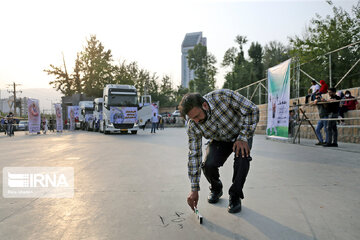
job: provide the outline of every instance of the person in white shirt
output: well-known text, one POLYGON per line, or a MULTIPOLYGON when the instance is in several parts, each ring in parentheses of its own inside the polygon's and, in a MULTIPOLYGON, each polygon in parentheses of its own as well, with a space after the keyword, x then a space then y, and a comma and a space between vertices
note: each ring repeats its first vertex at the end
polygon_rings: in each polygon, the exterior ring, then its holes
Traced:
POLYGON ((309 97, 311 97, 311 101, 314 101, 315 99, 316 93, 319 92, 320 88, 320 85, 315 82, 317 81, 313 80, 312 81, 312 86, 308 89, 308 93, 310 93, 306 96, 305 103, 306 104, 308 103, 309 97))
POLYGON ((157 118, 156 113, 154 113, 153 117, 151 119, 152 122, 151 133, 155 133, 156 126, 158 121, 158 116, 157 118))

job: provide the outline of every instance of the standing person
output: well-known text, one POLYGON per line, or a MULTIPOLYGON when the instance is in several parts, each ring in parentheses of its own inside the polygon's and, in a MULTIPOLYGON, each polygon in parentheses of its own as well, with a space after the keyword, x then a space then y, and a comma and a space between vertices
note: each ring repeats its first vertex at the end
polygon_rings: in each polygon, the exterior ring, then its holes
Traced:
POLYGON ((316 129, 316 133, 319 139, 319 142, 314 145, 323 145, 327 143, 329 139, 328 136, 328 132, 327 128, 328 122, 327 120, 320 120, 323 119, 327 119, 329 115, 325 106, 325 104, 322 104, 320 103, 326 101, 322 98, 320 93, 318 93, 314 102, 314 103, 317 106, 320 119, 317 124, 316 129), (325 141, 324 143, 323 139, 321 132, 321 129, 324 128, 325 134, 325 141))
POLYGON ((155 133, 156 125, 157 127, 158 117, 157 118, 156 113, 154 113, 152 119, 151 120, 152 122, 151 133, 155 133))
POLYGON ((12 112, 8 112, 10 113, 6 116, 7 120, 7 134, 10 138, 13 134, 14 136, 14 129, 13 125, 15 122, 14 118, 13 118, 14 116, 12 112))
MULTIPOLYGON (((326 107, 329 115, 327 116, 330 118, 338 118, 339 106, 339 102, 337 101, 341 99, 340 97, 336 95, 336 88, 330 88, 329 87, 328 92, 330 98, 327 102, 326 107)), ((337 120, 329 120, 328 123, 328 140, 324 147, 338 147, 337 140, 338 133, 337 128, 337 120)))
POLYGON ((156 129, 159 130, 160 120, 161 116, 159 115, 158 114, 157 119, 158 120, 156 124, 156 129))
POLYGON ((48 125, 47 127, 48 122, 46 118, 47 117, 43 117, 43 122, 42 120, 43 128, 43 134, 46 134, 48 130, 48 125))
POLYGON ((289 119, 288 132, 291 137, 295 136, 294 135, 294 130, 296 123, 296 119, 295 112, 294 110, 290 110, 289 113, 289 119))
POLYGON ((163 117, 160 117, 159 124, 160 122, 160 129, 163 130, 164 130, 164 121, 163 117))
POLYGON ((315 94, 320 91, 320 86, 315 82, 317 81, 312 80, 312 86, 308 89, 308 93, 310 94, 306 95, 305 102, 306 105, 309 101, 309 97, 311 97, 311 101, 313 101, 315 98, 315 94))
POLYGON ((53 121, 52 117, 50 117, 49 122, 49 131, 55 132, 54 131, 54 119, 53 121))
POLYGON ((0 123, 0 128, 4 130, 5 136, 6 134, 5 121, 4 117, 3 119, 2 117, 0 123))
POLYGON ((236 213, 241 211, 241 199, 245 198, 242 190, 249 170, 251 158, 250 155, 250 150, 252 146, 252 138, 259 119, 259 109, 255 104, 236 92, 229 90, 222 89, 211 92, 202 97, 199 93, 190 93, 185 95, 180 102, 179 107, 182 117, 188 117, 187 131, 189 142, 188 174, 191 182, 191 191, 188 196, 187 201, 188 205, 194 210, 197 205, 199 197, 201 169, 202 168, 205 176, 210 184, 210 193, 208 197, 208 203, 216 203, 223 194, 222 190, 223 186, 220 180, 219 169, 225 162, 232 152, 235 152, 233 170, 232 184, 229 190, 229 200, 228 213, 236 213), (202 136, 210 140, 206 152, 207 153, 202 163, 202 136))

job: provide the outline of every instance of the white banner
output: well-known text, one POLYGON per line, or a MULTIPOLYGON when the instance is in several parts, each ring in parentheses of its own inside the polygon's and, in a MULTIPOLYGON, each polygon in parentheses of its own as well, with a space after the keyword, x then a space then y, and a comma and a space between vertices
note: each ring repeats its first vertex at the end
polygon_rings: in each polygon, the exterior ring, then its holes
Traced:
POLYGON ((291 59, 290 59, 280 64, 268 69, 268 106, 267 129, 267 135, 272 135, 284 137, 288 137, 289 111, 290 89, 290 67, 291 59))
POLYGON ((28 109, 28 125, 29 133, 36 133, 40 132, 40 128, 41 118, 40 114, 39 101, 38 99, 34 99, 28 98, 28 103, 27 101, 28 109))
POLYGON ((137 119, 137 107, 110 107, 110 122, 115 124, 130 123, 135 123, 137 119))
POLYGON ((75 129, 75 121, 76 117, 78 120, 79 116, 79 106, 68 106, 68 113, 69 127, 71 131, 74 131, 75 129))
POLYGON ((61 104, 53 104, 55 105, 56 119, 56 129, 57 131, 61 131, 63 130, 63 126, 62 109, 61 104))

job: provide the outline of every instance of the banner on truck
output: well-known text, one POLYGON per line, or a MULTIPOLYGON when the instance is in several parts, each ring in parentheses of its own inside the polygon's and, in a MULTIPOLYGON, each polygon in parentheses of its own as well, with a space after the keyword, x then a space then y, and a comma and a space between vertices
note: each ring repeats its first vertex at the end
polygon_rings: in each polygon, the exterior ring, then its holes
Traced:
POLYGON ((63 130, 63 126, 62 109, 61 104, 54 104, 55 108, 56 116, 56 129, 57 131, 61 131, 63 130))
POLYGON ((130 123, 135 123, 137 119, 137 107, 110 107, 110 122, 115 124, 130 123))
POLYGON ((37 99, 33 99, 29 98, 27 103, 28 107, 28 125, 29 133, 36 133, 40 132, 40 126, 41 120, 39 104, 39 100, 37 99))
POLYGON ((290 67, 291 59, 290 59, 280 64, 268 69, 268 105, 267 128, 267 135, 272 136, 288 137, 289 113, 290 87, 290 67))

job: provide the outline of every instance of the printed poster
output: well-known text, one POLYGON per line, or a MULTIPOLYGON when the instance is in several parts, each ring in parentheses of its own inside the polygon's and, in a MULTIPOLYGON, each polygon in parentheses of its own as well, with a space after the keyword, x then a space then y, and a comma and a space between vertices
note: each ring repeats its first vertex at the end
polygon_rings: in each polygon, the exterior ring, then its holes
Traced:
POLYGON ((57 131, 61 131, 63 130, 63 126, 62 109, 61 104, 54 104, 55 108, 56 116, 56 129, 57 131))
POLYGON ((110 107, 110 122, 116 124, 131 123, 135 123, 137 119, 137 107, 110 107))
POLYGON ((28 125, 29 133, 36 133, 40 132, 40 126, 41 120, 39 104, 39 100, 37 99, 33 99, 29 98, 28 101, 28 125))
POLYGON ((271 136, 288 137, 289 113, 290 87, 290 67, 291 59, 290 59, 278 65, 268 69, 268 106, 267 129, 267 135, 271 136))

